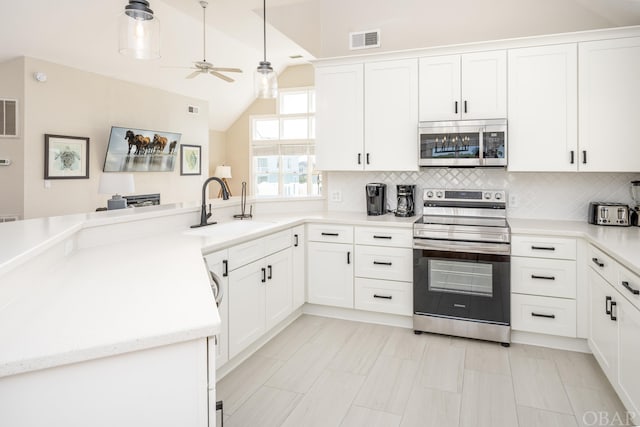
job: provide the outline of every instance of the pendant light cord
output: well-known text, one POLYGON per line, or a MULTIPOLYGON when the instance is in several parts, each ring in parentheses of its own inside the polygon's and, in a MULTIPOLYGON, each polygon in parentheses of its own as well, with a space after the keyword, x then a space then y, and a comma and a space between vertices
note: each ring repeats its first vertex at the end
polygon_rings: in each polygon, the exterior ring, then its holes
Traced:
POLYGON ((263 46, 264 62, 266 62, 266 0, 263 0, 263 46))
POLYGON ((203 11, 203 62, 206 62, 206 9, 207 3, 203 1, 201 3, 203 11))

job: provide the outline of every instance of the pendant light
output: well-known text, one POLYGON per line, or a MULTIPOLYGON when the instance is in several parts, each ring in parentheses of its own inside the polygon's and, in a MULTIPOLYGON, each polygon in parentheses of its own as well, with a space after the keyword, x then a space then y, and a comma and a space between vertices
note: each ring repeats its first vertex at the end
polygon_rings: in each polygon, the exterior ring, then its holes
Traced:
POLYGON ((255 93, 258 98, 276 98, 278 89, 277 76, 276 72, 272 68, 271 63, 267 61, 266 56, 266 0, 263 0, 263 61, 260 62, 255 75, 255 93))
POLYGON ((154 16, 153 12, 149 7, 149 2, 145 0, 130 0, 119 20, 119 53, 138 59, 156 59, 160 57, 160 53, 159 49, 160 45, 160 26, 158 18, 154 16))

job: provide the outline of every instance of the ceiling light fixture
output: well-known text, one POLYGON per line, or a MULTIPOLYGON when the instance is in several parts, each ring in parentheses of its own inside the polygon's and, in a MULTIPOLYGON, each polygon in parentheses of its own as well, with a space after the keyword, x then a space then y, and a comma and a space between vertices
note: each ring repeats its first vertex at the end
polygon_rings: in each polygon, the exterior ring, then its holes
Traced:
POLYGON ((145 0, 129 0, 129 2, 120 18, 119 27, 119 53, 138 59, 155 59, 160 58, 160 26, 158 18, 154 16, 153 12, 149 7, 149 2, 145 0))
POLYGON ((272 67, 270 62, 267 61, 266 56, 266 0, 263 0, 263 61, 260 62, 255 75, 255 93, 258 98, 276 98, 278 89, 277 75, 272 67))

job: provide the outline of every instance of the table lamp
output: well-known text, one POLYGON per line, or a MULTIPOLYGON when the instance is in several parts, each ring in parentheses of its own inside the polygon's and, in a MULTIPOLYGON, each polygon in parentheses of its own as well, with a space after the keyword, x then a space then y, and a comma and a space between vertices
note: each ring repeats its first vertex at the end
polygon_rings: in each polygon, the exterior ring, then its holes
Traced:
POLYGON ((132 174, 120 173, 104 173, 100 176, 99 189, 99 194, 113 194, 112 198, 107 201, 107 209, 109 210, 127 208, 127 201, 119 193, 131 193, 135 191, 134 179, 132 174))
MULTIPOLYGON (((232 178, 231 166, 220 165, 216 167, 214 172, 214 176, 220 178, 224 183, 228 192, 230 197, 232 196, 227 180, 227 178, 232 178)), ((219 190, 218 198, 222 197, 222 190, 219 190)))

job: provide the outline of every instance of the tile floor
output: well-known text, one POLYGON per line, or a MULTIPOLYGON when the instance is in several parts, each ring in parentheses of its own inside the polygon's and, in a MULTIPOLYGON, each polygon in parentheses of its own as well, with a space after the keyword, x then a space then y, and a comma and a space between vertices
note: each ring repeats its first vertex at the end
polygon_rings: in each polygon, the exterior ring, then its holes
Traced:
POLYGON ((225 426, 362 427, 412 426, 419 427, 484 427, 558 427, 608 425, 625 425, 617 421, 625 416, 624 408, 593 357, 587 354, 514 344, 509 349, 493 343, 427 334, 417 335, 408 329, 303 315, 231 373, 217 383, 218 399, 224 399, 225 426), (596 420, 609 420, 605 425, 596 420))

